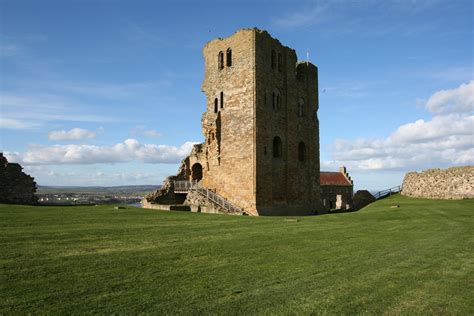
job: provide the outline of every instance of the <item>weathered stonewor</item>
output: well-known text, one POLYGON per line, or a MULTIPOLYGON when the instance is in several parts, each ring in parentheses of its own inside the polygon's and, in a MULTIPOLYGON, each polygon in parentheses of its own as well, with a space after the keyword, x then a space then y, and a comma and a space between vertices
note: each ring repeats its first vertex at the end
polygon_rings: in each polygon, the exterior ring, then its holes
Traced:
POLYGON ((404 180, 401 194, 406 196, 415 197, 437 199, 457 199, 474 198, 474 166, 465 166, 463 167, 454 167, 446 169, 429 169, 420 173, 412 172, 406 174, 404 180))
POLYGON ((352 208, 353 200, 353 181, 349 175, 345 166, 339 167, 339 172, 331 172, 321 171, 320 174, 321 196, 322 201, 324 206, 328 209, 348 209, 352 208))
POLYGON ((163 203, 175 199, 170 181, 174 179, 200 181, 201 186, 207 188, 252 215, 310 215, 325 210, 320 198, 319 123, 317 112, 319 107, 318 94, 318 68, 310 62, 298 62, 295 51, 283 45, 264 30, 254 29, 241 29, 229 37, 214 39, 204 46, 205 73, 202 89, 206 96, 206 108, 201 120, 205 143, 196 146, 185 162, 176 178, 168 178, 161 190, 147 197, 148 202, 163 203))
POLYGON ((354 210, 358 210, 376 201, 376 199, 369 191, 365 190, 358 190, 353 197, 353 204, 352 209, 354 210))
MULTIPOLYGON (((214 213, 234 215, 243 215, 246 213, 240 212, 231 212, 222 207, 216 203, 206 198, 196 190, 191 190, 187 195, 185 200, 184 205, 189 205, 190 207, 194 207, 196 212, 210 213, 214 213)), ((194 211, 194 209, 191 210, 194 211)))
POLYGON ((2 153, 0 153, 0 203, 19 204, 37 204, 38 200, 35 195, 36 189, 36 183, 32 177, 22 172, 22 167, 16 163, 9 163, 2 153))
POLYGON ((174 181, 187 180, 189 176, 189 157, 182 160, 180 167, 176 176, 170 176, 165 179, 161 188, 145 196, 145 200, 150 203, 157 204, 170 205, 174 205, 183 204, 186 198, 186 195, 174 193, 174 181))

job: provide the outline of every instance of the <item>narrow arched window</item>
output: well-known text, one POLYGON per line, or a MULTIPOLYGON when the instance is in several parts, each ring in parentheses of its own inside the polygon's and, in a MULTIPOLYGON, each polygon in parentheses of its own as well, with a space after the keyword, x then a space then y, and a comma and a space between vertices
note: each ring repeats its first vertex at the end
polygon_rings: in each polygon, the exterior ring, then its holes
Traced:
POLYGON ((273 157, 276 158, 281 158, 282 156, 282 142, 280 138, 281 137, 276 136, 273 140, 273 157))
POLYGON ((281 72, 283 67, 283 64, 282 55, 280 52, 278 55, 278 71, 281 72))
POLYGON ((232 65, 232 51, 229 47, 226 52, 226 63, 227 67, 231 67, 232 65))
POLYGON ((276 53, 273 49, 271 52, 271 68, 274 69, 276 68, 276 53))
POLYGON ((218 111, 218 100, 219 99, 215 98, 214 105, 214 112, 217 113, 218 111))
POLYGON ((303 99, 301 97, 298 101, 298 115, 299 117, 303 117, 304 116, 305 108, 305 103, 303 99))
POLYGON ((220 92, 220 108, 222 109, 224 105, 224 96, 223 92, 220 92))
POLYGON ((221 70, 224 68, 224 55, 222 51, 220 51, 218 55, 218 69, 221 70))
POLYGON ((279 111, 281 107, 281 99, 280 94, 278 90, 279 89, 275 89, 272 95, 272 107, 274 111, 279 111))
POLYGON ((300 142, 298 146, 298 159, 300 162, 304 162, 306 159, 306 150, 304 142, 300 142))

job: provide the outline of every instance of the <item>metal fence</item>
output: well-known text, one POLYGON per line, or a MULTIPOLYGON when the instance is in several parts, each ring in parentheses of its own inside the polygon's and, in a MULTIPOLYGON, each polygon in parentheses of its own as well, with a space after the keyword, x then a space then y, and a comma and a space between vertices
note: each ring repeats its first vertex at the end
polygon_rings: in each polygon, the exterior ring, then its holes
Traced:
POLYGON ((397 186, 384 190, 380 191, 375 194, 374 195, 375 198, 378 199, 382 198, 386 196, 388 196, 394 193, 398 193, 401 191, 402 187, 403 186, 397 186))

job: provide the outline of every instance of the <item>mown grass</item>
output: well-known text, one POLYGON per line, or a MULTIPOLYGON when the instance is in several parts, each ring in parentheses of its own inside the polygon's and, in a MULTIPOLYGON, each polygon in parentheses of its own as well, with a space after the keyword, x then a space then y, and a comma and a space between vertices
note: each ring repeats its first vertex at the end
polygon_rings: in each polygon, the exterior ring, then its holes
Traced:
POLYGON ((394 196, 377 202, 358 212, 299 218, 292 220, 282 217, 247 217, 170 212, 132 208, 116 210, 110 206, 88 207, 39 207, 0 205, 0 314, 23 313, 108 313, 207 314, 306 314, 314 313, 349 314, 361 313, 380 314, 474 314, 474 201, 434 201, 394 196), (399 204, 400 208, 389 208, 394 204, 399 204))

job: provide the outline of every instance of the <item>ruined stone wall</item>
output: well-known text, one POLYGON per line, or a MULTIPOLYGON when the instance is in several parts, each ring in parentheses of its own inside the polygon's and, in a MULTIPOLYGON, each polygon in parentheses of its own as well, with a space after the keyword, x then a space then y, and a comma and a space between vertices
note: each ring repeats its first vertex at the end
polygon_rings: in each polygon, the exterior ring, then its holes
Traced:
POLYGON ((264 31, 256 31, 256 133, 256 154, 257 203, 260 214, 313 214, 320 206, 319 167, 319 122, 317 117, 318 103, 318 87, 317 68, 310 63, 298 63, 296 54, 294 50, 283 45, 264 31), (275 137, 280 137, 282 144, 282 156, 275 158, 273 154, 274 141, 275 137), (304 157, 299 156, 299 144, 304 143, 304 157), (275 94, 280 99, 275 102, 275 94), (300 110, 299 102, 303 103, 300 110))
MULTIPOLYGON (((181 204, 186 200, 186 195, 182 194, 178 194, 174 193, 174 181, 186 180, 190 179, 190 159, 191 158, 187 157, 182 160, 177 175, 167 177, 163 182, 161 188, 145 196, 145 202, 141 203, 148 206, 150 202, 151 203, 166 205, 174 205, 181 204)), ((197 144, 193 148, 192 153, 196 152, 197 144)))
POLYGON ((254 47, 254 30, 245 29, 236 32, 233 36, 223 39, 216 39, 206 44, 203 51, 205 62, 205 76, 202 87, 207 99, 207 110, 203 115, 202 122, 205 139, 205 159, 203 163, 203 185, 230 200, 235 204, 250 211, 256 212, 254 189, 254 120, 254 47), (224 63, 222 69, 219 69, 219 52, 224 53, 224 63), (232 64, 227 66, 227 52, 230 48, 232 64), (216 99, 217 101, 217 114, 216 110, 216 99))
POLYGON ((9 163, 2 153, 0 153, 0 203, 25 204, 36 204, 38 200, 35 195, 36 189, 36 183, 32 177, 22 172, 22 168, 19 164, 13 163, 9 163))
MULTIPOLYGON (((202 89, 206 96, 206 109, 201 120, 205 142, 194 149, 188 158, 187 180, 199 180, 194 170, 202 170, 201 185, 215 192, 252 215, 313 214, 319 209, 323 209, 320 198, 319 165, 318 79, 316 67, 309 63, 298 63, 295 51, 282 45, 265 31, 254 29, 241 29, 228 38, 211 40, 204 48, 205 73, 202 89), (276 135, 282 140, 281 157, 273 158, 273 140, 276 135), (300 142, 304 145, 303 155, 299 155, 300 142), (276 107, 274 93, 278 94, 279 100, 276 107), (300 99, 303 103, 300 111, 299 105, 300 99)), ((167 191, 156 195, 155 200, 171 191, 168 185, 167 191)))
POLYGON ((467 166, 463 167, 454 167, 446 169, 429 169, 420 173, 414 172, 407 173, 404 180, 401 194, 406 196, 437 199, 455 199, 474 198, 474 166, 467 166))
POLYGON ((189 205, 187 206, 194 207, 191 211, 206 213, 220 214, 239 215, 244 215, 244 213, 238 212, 229 212, 218 204, 214 203, 206 198, 196 191, 190 191, 187 195, 184 205, 189 205))
POLYGON ((366 190, 359 190, 354 194, 353 198, 353 202, 352 209, 354 210, 358 210, 376 201, 375 197, 368 191, 366 190))

